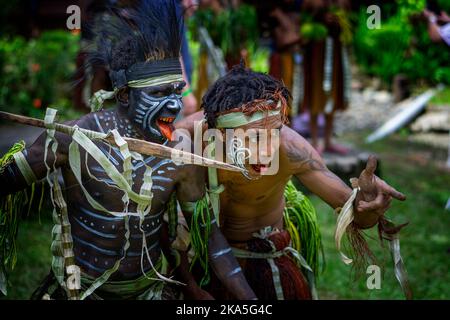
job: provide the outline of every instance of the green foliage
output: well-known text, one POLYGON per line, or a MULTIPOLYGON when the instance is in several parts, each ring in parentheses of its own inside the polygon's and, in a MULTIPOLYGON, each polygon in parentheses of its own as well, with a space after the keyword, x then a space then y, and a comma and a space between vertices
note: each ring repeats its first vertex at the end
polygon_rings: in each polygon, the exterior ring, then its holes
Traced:
MULTIPOLYGON (((308 12, 301 12, 300 19, 302 22, 300 26, 300 35, 302 39, 309 41, 319 41, 324 39, 328 36, 329 32, 327 25, 322 22, 324 21, 317 21, 317 17, 308 12)), ((340 31, 340 40, 345 44, 351 43, 353 36, 353 28, 352 26, 354 18, 354 14, 350 12, 336 6, 331 6, 330 11, 337 19, 339 25, 340 31)))
POLYGON ((251 69, 256 72, 268 73, 269 71, 269 66, 268 62, 270 58, 270 50, 266 48, 261 47, 259 48, 253 52, 250 58, 251 69))
POLYGON ((413 83, 422 80, 431 83, 450 83, 450 63, 448 57, 448 47, 444 44, 432 43, 427 32, 427 27, 426 23, 417 18, 425 6, 425 1, 398 0, 395 14, 383 21, 380 29, 368 29, 366 25, 367 15, 365 11, 360 12, 354 40, 354 49, 357 62, 361 65, 363 70, 369 74, 382 78, 386 83, 390 83, 395 75, 400 73, 405 74, 413 83))
POLYGON ((354 51, 358 62, 363 68, 365 72, 379 76, 388 83, 394 76, 400 72, 405 59, 406 51, 408 47, 411 29, 406 26, 402 25, 401 21, 399 17, 394 17, 383 23, 381 28, 371 30, 366 27, 366 22, 367 16, 364 10, 360 15, 354 38, 354 51))
POLYGON ((300 34, 304 39, 311 40, 315 41, 324 39, 328 35, 328 31, 325 25, 315 22, 310 21, 312 22, 305 22, 301 25, 300 30, 300 34))
POLYGON ((39 38, 28 41, 20 37, 15 37, 11 39, 4 38, 0 40, 0 108, 10 111, 30 116, 39 117, 43 115, 45 108, 57 102, 62 103, 66 107, 71 107, 67 100, 70 88, 70 79, 75 70, 75 60, 79 47, 79 38, 66 31, 50 31, 42 34, 39 38))
POLYGON ((300 26, 300 35, 302 39, 309 41, 318 41, 322 40, 326 38, 328 34, 328 30, 325 24, 321 22, 315 20, 315 16, 312 15, 308 12, 301 12, 300 19, 302 22, 300 26))
POLYGON ((426 0, 398 0, 396 1, 398 8, 398 14, 406 21, 411 15, 419 13, 425 8, 426 4, 426 0))
POLYGON ((197 37, 197 28, 202 27, 207 29, 215 45, 222 49, 224 55, 239 56, 241 49, 246 49, 252 52, 256 50, 258 38, 257 16, 256 11, 253 6, 243 4, 236 8, 228 8, 223 10, 217 14, 210 9, 198 10, 194 16, 190 21, 190 30, 196 39, 197 37))
POLYGON ((49 272, 52 260, 52 256, 50 248, 52 240, 51 233, 53 225, 51 218, 51 211, 48 209, 43 215, 42 223, 35 217, 31 216, 29 219, 21 221, 17 241, 17 263, 16 267, 10 274, 9 280, 10 286, 6 297, 0 295, 0 300, 5 299, 29 299, 31 295, 38 287, 49 272))
POLYGON ((439 105, 445 105, 450 106, 450 88, 447 87, 440 91, 431 99, 430 104, 439 105))

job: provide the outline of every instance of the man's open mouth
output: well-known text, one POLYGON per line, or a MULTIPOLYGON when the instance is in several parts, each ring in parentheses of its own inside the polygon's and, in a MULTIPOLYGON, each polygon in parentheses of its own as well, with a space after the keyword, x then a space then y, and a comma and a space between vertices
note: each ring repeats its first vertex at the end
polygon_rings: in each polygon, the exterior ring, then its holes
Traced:
POLYGON ((253 164, 255 165, 251 165, 251 168, 257 173, 261 173, 267 170, 267 165, 261 164, 253 164))
POLYGON ((174 123, 175 117, 161 117, 157 119, 157 124, 162 135, 166 137, 167 139, 171 141, 172 139, 172 134, 174 130, 173 121, 174 123))

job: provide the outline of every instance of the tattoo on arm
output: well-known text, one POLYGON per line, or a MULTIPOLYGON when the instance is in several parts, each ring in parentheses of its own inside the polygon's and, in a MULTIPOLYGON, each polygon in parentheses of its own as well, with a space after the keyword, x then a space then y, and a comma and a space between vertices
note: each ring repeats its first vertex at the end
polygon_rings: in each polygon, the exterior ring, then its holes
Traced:
POLYGON ((291 147, 287 149, 287 156, 289 160, 295 167, 298 171, 306 170, 309 171, 318 171, 322 173, 327 177, 336 181, 339 181, 343 185, 347 186, 343 181, 327 168, 323 162, 316 159, 313 156, 312 150, 308 150, 308 148, 304 147, 299 148, 291 147))

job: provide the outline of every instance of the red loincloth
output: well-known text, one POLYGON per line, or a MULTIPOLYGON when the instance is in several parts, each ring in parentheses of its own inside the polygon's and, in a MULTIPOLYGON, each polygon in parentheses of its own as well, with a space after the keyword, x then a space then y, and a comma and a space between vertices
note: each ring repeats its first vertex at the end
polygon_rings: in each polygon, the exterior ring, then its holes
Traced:
MULTIPOLYGON (((311 300, 311 295, 310 288, 306 280, 296 262, 289 253, 273 259, 278 268, 283 295, 285 300, 311 300)), ((277 296, 274 283, 272 269, 267 259, 255 258, 237 258, 240 265, 249 284, 254 291, 259 300, 277 300, 277 296)), ((283 230, 270 235, 267 239, 255 238, 244 243, 231 243, 230 246, 236 248, 257 253, 269 253, 274 252, 268 240, 272 241, 277 251, 281 251, 289 246, 290 242, 290 236, 287 231, 283 230)), ((209 290, 214 297, 218 299, 234 299, 220 283, 212 274, 211 284, 209 290)))

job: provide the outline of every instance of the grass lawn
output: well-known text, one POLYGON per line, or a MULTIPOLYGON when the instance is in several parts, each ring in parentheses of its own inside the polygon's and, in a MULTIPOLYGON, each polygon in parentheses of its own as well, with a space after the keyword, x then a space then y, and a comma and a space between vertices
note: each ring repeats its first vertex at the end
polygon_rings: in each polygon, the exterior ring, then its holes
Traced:
MULTIPOLYGON (((393 186, 404 193, 408 198, 406 202, 395 201, 387 215, 398 224, 409 220, 410 225, 403 229, 400 236, 402 256, 408 272, 413 293, 415 299, 450 299, 450 275, 449 271, 450 259, 450 212, 444 210, 445 204, 450 195, 450 172, 439 167, 433 160, 433 156, 426 150, 413 146, 407 142, 405 138, 397 136, 369 146, 361 146, 366 150, 375 152, 380 156, 382 174, 383 178, 393 186)), ((349 267, 341 262, 334 244, 334 237, 335 219, 331 209, 316 197, 312 198, 319 215, 327 263, 325 271, 321 276, 318 282, 318 287, 321 298, 334 299, 403 299, 403 294, 393 272, 393 267, 388 250, 381 250, 377 240, 370 241, 371 247, 380 261, 383 277, 380 290, 368 290, 366 284, 367 276, 365 275, 355 281, 349 278, 349 267)), ((351 141, 356 142, 355 137, 346 137, 351 141)), ((369 232, 375 239, 377 233, 369 232)))
POLYGON ((22 221, 19 227, 18 246, 18 259, 17 264, 14 270, 10 275, 10 285, 8 288, 8 299, 28 299, 44 278, 49 273, 51 265, 52 257, 50 249, 51 241, 51 232, 52 228, 51 212, 41 212, 41 224, 36 216, 28 220, 22 221))
POLYGON ((449 105, 450 99, 450 88, 446 87, 435 95, 430 102, 431 104, 442 105, 449 105))
MULTIPOLYGON (((397 222, 409 221, 410 225, 401 231, 401 243, 402 253, 409 275, 414 297, 418 299, 450 299, 450 277, 449 273, 450 257, 450 212, 444 210, 445 203, 450 196, 450 173, 438 167, 426 150, 416 148, 406 142, 406 138, 396 136, 363 148, 377 153, 381 157, 383 178, 407 195, 408 199, 405 203, 394 202, 388 216, 397 222)), ((331 209, 318 198, 313 197, 313 201, 319 214, 319 219, 323 236, 327 264, 324 272, 317 281, 321 299, 404 299, 401 290, 395 279, 388 250, 381 250, 377 242, 372 240, 371 245, 380 261, 380 266, 384 273, 380 290, 367 290, 365 274, 355 282, 350 277, 350 268, 342 263, 335 248, 333 239, 335 220, 331 209)), ((35 219, 23 222, 20 227, 18 243, 18 263, 12 275, 8 299, 27 299, 49 270, 51 261, 50 245, 51 239, 51 226, 50 213, 43 215, 41 224, 35 219)), ((356 138, 349 136, 348 140, 355 142, 356 138)))

